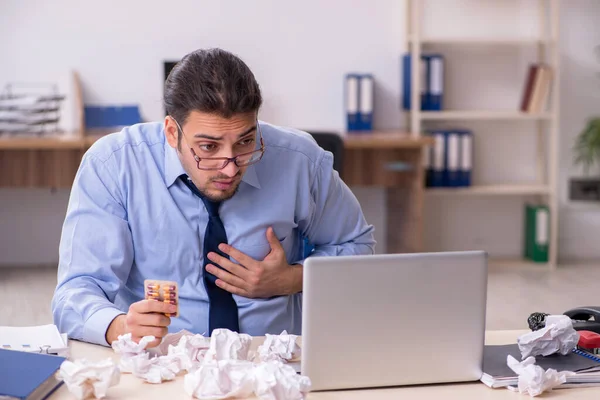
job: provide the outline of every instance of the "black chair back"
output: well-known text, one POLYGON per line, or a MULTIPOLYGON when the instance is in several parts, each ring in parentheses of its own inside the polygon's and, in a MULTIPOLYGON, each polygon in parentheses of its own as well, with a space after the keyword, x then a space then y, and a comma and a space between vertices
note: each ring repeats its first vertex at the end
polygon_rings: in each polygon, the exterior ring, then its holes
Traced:
POLYGON ((343 172, 344 152, 344 145, 343 140, 340 135, 332 132, 312 132, 308 131, 314 138, 319 146, 323 148, 323 149, 332 153, 334 161, 333 167, 341 177, 343 172))

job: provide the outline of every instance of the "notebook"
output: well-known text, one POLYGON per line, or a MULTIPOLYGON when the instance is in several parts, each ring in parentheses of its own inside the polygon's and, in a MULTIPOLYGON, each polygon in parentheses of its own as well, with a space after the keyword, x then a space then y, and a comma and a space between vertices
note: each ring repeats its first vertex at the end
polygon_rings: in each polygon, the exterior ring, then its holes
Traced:
MULTIPOLYGON (((600 385, 600 358, 588 353, 583 352, 579 350, 575 350, 568 355, 556 354, 548 356, 536 356, 536 364, 546 370, 550 368, 557 370, 558 372, 565 371, 569 371, 576 372, 578 375, 567 377, 567 384, 577 385, 588 384, 600 385)), ((510 344, 512 345, 484 346, 483 373, 481 381, 488 386, 494 388, 510 386, 514 386, 518 384, 518 376, 507 366, 507 356, 512 355, 516 360, 521 361, 522 359, 521 353, 517 344, 510 344)))
POLYGON ((66 335, 61 335, 55 325, 47 325, 24 327, 20 327, 0 326, 0 349, 13 350, 29 352, 53 354, 65 357, 68 357, 68 341, 66 335))
POLYGON ((56 373, 66 358, 58 356, 0 349, 0 397, 5 396, 12 398, 31 400, 45 399, 48 395, 56 390, 63 383, 60 379, 56 377, 56 373))

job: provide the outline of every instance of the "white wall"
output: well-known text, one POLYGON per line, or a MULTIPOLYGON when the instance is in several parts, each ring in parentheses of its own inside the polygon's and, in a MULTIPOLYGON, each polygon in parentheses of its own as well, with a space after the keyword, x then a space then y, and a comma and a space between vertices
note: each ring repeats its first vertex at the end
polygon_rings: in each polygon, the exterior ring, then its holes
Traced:
MULTIPOLYGON (((162 118, 162 60, 177 58, 199 47, 223 47, 240 55, 253 69, 265 95, 265 105, 260 118, 276 123, 300 128, 343 131, 342 78, 347 71, 373 72, 377 80, 375 128, 398 128, 404 126, 404 118, 399 109, 400 77, 399 57, 405 50, 405 0, 333 0, 290 3, 275 0, 233 1, 177 1, 169 2, 127 1, 80 2, 75 0, 35 1, 3 0, 0 5, 0 85, 17 80, 60 81, 72 67, 82 76, 85 103, 139 103, 144 117, 149 120, 162 118)), ((495 255, 518 255, 520 251, 520 199, 472 200, 427 198, 427 240, 434 249, 485 248, 495 255), (453 212, 441 211, 442 204, 453 212)), ((562 35, 562 160, 561 186, 574 171, 569 165, 568 149, 584 118, 598 109, 599 82, 593 76, 599 65, 591 56, 600 28, 594 21, 600 16, 600 4, 593 0, 569 0, 569 7, 563 7, 562 35)), ((0 190, 0 264, 48 263, 56 260, 59 235, 69 191, 9 190, 0 190)), ((532 54, 526 50, 505 49, 499 55, 482 48, 473 53, 456 50, 448 53, 449 61, 448 103, 458 107, 514 108, 521 89, 525 64, 532 54), (490 83, 487 77, 497 78, 501 84, 490 83), (479 90, 481 97, 469 95, 479 90)), ((508 35, 525 36, 536 33, 537 25, 529 25, 536 1, 426 0, 426 32, 439 35, 508 35)), ((535 142, 526 138, 524 146, 514 147, 510 137, 527 133, 527 124, 496 123, 492 125, 471 125, 482 138, 475 143, 481 148, 475 180, 482 181, 526 180, 534 177, 535 169, 528 158, 535 142), (486 156, 497 153, 498 159, 486 156)), ((563 201, 561 252, 569 256, 600 256, 600 247, 578 241, 594 232, 600 218, 597 210, 570 210, 563 201)), ((375 224, 380 253, 385 251, 385 213, 381 213, 385 198, 381 189, 355 189, 369 220, 375 224)))
MULTIPOLYGON (((599 236, 600 232, 600 204, 584 204, 568 201, 568 178, 583 176, 582 169, 573 167, 572 154, 568 151, 573 145, 575 138, 584 127, 588 117, 600 117, 600 26, 598 22, 600 15, 600 2, 593 0, 576 0, 573 4, 569 3, 569 7, 563 7, 561 40, 562 52, 561 62, 562 66, 561 84, 562 88, 561 97, 561 159, 562 163, 559 178, 561 185, 561 198, 563 205, 561 220, 560 250, 565 258, 580 259, 600 258, 599 236)), ((600 167, 591 173, 600 174, 600 167)))

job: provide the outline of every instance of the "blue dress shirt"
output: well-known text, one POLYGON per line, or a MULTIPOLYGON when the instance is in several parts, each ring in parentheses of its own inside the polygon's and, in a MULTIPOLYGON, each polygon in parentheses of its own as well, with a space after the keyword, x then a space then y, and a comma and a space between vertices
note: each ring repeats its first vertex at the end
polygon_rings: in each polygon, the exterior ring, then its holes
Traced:
MULTIPOLYGON (((55 324, 72 338, 104 345, 107 327, 116 316, 127 312, 130 305, 144 298, 144 279, 173 280, 179 284, 180 317, 172 319, 169 332, 184 330, 204 334, 208 331, 208 299, 202 280, 202 246, 208 215, 202 202, 178 177, 185 173, 175 150, 167 144, 162 123, 145 123, 132 126, 98 140, 84 155, 73 184, 60 242, 58 280, 51 306, 55 324)), ((374 254, 373 227, 366 222, 357 199, 333 169, 333 155, 323 150, 307 133, 260 122, 266 149, 262 161, 247 168, 236 194, 221 205, 220 214, 231 245, 259 261, 270 252, 265 230, 271 225, 286 251, 288 264, 303 263, 303 236, 316 248, 311 256, 374 254)), ((293 334, 301 334, 302 294, 264 299, 252 299, 234 295, 239 311, 240 331, 251 335, 280 334, 284 329, 293 334)))

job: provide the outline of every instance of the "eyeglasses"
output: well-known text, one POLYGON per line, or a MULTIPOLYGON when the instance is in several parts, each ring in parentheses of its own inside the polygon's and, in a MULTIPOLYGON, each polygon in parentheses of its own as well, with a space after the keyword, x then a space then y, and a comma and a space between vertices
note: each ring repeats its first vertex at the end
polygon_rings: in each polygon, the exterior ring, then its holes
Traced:
POLYGON ((177 121, 172 116, 171 118, 176 124, 180 133, 184 139, 187 145, 190 150, 199 170, 220 170, 226 167, 230 162, 234 162, 236 166, 243 167, 251 165, 261 160, 265 149, 261 130, 257 120, 256 126, 260 136, 260 143, 261 147, 258 149, 253 151, 240 154, 230 158, 228 157, 199 157, 191 146, 189 145, 181 127, 177 121))

